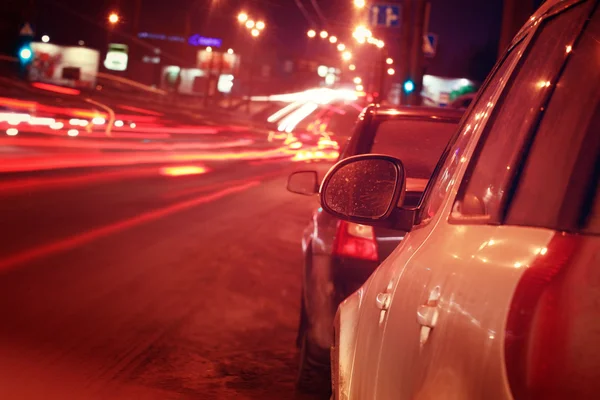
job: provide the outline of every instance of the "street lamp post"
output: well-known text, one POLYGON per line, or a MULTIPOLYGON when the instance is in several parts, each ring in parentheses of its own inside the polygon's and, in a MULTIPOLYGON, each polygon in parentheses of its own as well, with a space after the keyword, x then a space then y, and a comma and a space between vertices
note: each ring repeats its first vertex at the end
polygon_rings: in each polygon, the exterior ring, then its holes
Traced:
POLYGON ((120 21, 120 15, 115 11, 111 11, 113 12, 110 12, 107 18, 108 25, 106 29, 106 42, 104 52, 105 50, 105 58, 108 54, 108 51, 110 44, 112 36, 113 31, 120 21))
POLYGON ((206 50, 209 54, 209 60, 206 77, 206 84, 204 96, 204 105, 205 107, 209 105, 209 99, 211 92, 212 77, 213 63, 214 57, 213 50, 211 47, 207 47, 206 50))
POLYGON ((249 61, 249 67, 247 75, 247 92, 246 111, 249 115, 250 111, 251 99, 253 91, 253 86, 255 63, 256 43, 266 26, 265 22, 261 20, 253 20, 246 12, 240 12, 237 17, 239 23, 246 27, 250 34, 252 41, 250 48, 249 61))

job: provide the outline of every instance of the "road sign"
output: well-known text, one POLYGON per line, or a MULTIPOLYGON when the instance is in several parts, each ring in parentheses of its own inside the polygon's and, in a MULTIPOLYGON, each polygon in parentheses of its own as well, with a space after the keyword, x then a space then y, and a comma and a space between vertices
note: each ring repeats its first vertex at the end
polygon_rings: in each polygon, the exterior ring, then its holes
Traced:
POLYGON ((396 4, 377 4, 370 7, 369 19, 371 27, 377 27, 396 28, 400 26, 401 16, 401 6, 396 4))
POLYGON ((29 36, 33 37, 34 36, 34 32, 30 24, 28 22, 24 24, 19 33, 20 36, 29 36))
POLYGON ((435 56, 437 47, 438 39, 438 34, 429 33, 423 36, 423 52, 425 57, 427 57, 431 58, 435 56))

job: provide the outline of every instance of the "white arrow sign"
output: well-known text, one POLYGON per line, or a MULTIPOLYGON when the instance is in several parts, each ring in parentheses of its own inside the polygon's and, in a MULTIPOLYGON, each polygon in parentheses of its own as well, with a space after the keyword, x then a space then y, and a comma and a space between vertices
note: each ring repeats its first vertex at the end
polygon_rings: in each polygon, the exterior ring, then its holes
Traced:
POLYGON ((387 7, 386 10, 386 19, 385 23, 386 27, 390 27, 394 25, 394 24, 398 19, 398 15, 393 11, 395 10, 391 7, 387 7))

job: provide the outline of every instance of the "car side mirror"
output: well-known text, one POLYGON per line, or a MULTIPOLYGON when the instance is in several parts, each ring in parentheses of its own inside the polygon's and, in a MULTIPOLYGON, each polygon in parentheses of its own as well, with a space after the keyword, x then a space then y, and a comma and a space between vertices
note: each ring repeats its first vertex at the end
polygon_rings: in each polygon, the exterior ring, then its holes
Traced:
POLYGON ((327 174, 320 188, 320 198, 323 209, 338 218, 357 223, 375 226, 382 226, 409 231, 412 227, 414 221, 415 209, 405 209, 396 207, 404 198, 406 182, 404 167, 401 161, 391 156, 375 154, 365 154, 347 158, 334 165, 327 174))
POLYGON ((305 195, 313 195, 319 192, 318 180, 318 176, 316 171, 296 171, 289 175, 287 185, 287 190, 294 193, 305 195))

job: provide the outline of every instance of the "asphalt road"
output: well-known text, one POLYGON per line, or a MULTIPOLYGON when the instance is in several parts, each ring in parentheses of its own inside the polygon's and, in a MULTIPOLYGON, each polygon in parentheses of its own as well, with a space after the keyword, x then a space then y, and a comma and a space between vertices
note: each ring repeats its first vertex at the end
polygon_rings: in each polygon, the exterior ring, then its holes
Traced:
POLYGON ((0 399, 319 399, 327 396, 297 396, 294 391, 297 356, 294 346, 299 310, 301 260, 300 235, 317 200, 285 192, 285 177, 300 166, 285 160, 207 162, 205 174, 184 176, 161 176, 156 165, 47 174, 41 179, 22 175, 16 183, 4 179, 0 192, 0 399))

